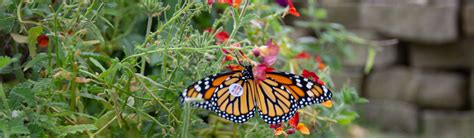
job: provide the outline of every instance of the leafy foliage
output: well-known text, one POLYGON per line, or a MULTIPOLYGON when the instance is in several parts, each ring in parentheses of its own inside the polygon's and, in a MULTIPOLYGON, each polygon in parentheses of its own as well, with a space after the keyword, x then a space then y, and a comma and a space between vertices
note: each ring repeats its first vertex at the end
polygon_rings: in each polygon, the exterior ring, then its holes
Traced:
MULTIPOLYGON (((95 1, 35 1, 8 0, 0 2, 0 39, 4 40, 0 45, 5 50, 0 52, 0 72, 2 84, 0 84, 0 131, 5 137, 14 136, 46 137, 67 136, 112 137, 193 136, 226 136, 259 137, 273 135, 272 130, 262 121, 255 118, 237 127, 207 111, 192 109, 178 102, 178 94, 194 80, 222 71, 228 62, 222 64, 225 56, 220 49, 233 49, 249 52, 257 46, 265 45, 267 40, 274 39, 280 46, 282 51, 275 66, 278 70, 299 73, 304 69, 318 71, 318 75, 335 91, 334 107, 329 109, 319 105, 305 108, 301 111, 302 121, 308 124, 312 134, 323 136, 334 135, 333 129, 350 123, 359 116, 352 109, 352 105, 367 102, 358 97, 354 89, 348 86, 343 88, 333 88, 330 75, 331 70, 337 69, 345 53, 350 53, 346 46, 353 43, 364 43, 362 40, 333 25, 316 26, 322 21, 300 23, 321 34, 316 42, 302 43, 289 38, 292 28, 283 24, 281 20, 287 9, 278 6, 272 1, 244 1, 238 9, 221 3, 210 7, 207 3, 184 0, 169 0, 159 1, 149 0, 111 1, 107 2, 95 1), (295 55, 303 51, 320 55, 329 67, 322 69, 315 65, 316 61, 309 59, 296 59, 295 55), (228 41, 216 44, 215 35, 220 31, 231 32, 228 41), (38 39, 39 35, 46 35, 48 43, 46 48, 38 47, 38 39), (206 27, 215 31, 205 31, 206 27), (237 43, 242 47, 233 47, 237 43), (335 47, 338 50, 327 50, 335 47)), ((307 14, 316 13, 314 20, 327 16, 321 8, 307 14)))
POLYGON ((4 68, 5 67, 9 64, 10 64, 12 59, 10 57, 6 57, 2 56, 0 58, 0 69, 4 68))

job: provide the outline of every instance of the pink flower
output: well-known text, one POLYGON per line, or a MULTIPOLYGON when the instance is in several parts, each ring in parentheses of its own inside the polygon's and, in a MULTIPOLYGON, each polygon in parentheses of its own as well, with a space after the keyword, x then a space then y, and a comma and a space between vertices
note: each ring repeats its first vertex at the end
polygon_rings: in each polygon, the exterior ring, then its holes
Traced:
POLYGON ((259 64, 255 67, 253 72, 254 74, 254 78, 258 80, 256 81, 260 81, 266 79, 266 72, 272 71, 274 69, 270 67, 276 62, 278 55, 279 51, 279 47, 270 40, 268 42, 267 40, 267 44, 268 45, 259 47, 253 50, 252 51, 255 56, 262 56, 262 57, 259 64))
POLYGON ((259 48, 254 48, 252 51, 252 52, 255 57, 259 57, 260 56, 260 52, 259 48))
POLYGON ((276 61, 279 53, 279 49, 278 45, 274 44, 272 40, 268 40, 266 46, 260 47, 260 54, 263 58, 262 57, 261 63, 266 65, 268 66, 272 66, 276 61))
POLYGON ((270 72, 274 70, 275 69, 270 67, 265 64, 258 64, 254 69, 253 71, 254 77, 257 81, 257 82, 265 80, 267 78, 266 75, 267 72, 270 72))
POLYGON ((256 66, 253 72, 254 74, 254 78, 258 81, 262 81, 266 79, 267 78, 266 75, 267 66, 264 64, 260 64, 256 66))

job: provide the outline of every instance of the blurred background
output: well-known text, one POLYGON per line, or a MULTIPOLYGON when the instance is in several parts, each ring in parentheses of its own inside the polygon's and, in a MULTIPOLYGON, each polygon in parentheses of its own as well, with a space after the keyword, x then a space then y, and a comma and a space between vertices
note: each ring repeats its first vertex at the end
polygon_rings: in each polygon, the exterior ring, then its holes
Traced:
MULTIPOLYGON (((342 24, 349 31, 363 38, 371 40, 377 45, 373 71, 365 75, 363 70, 368 53, 366 49, 354 49, 355 55, 352 59, 344 62, 341 72, 335 75, 336 86, 348 83, 356 87, 360 95, 369 99, 370 103, 359 107, 364 128, 354 128, 354 133, 375 133, 382 136, 391 136, 464 137, 474 137, 474 26, 474 0, 319 0, 317 6, 327 10, 327 21, 342 24)), ((297 34, 293 34, 294 38, 313 35, 308 29, 299 28, 297 34)), ((301 1, 300 6, 305 4, 301 1)))

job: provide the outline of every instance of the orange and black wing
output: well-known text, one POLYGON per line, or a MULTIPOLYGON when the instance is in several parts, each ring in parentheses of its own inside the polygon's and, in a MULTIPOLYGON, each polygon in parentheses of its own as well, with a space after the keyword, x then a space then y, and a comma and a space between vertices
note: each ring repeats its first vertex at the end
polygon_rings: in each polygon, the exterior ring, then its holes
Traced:
POLYGON ((264 80, 259 82, 256 88, 256 93, 255 100, 257 104, 259 114, 262 119, 267 123, 272 124, 276 124, 287 121, 294 115, 297 110, 297 107, 295 99, 288 89, 283 85, 279 83, 271 78, 268 78, 264 80))
POLYGON ((270 72, 272 73, 267 73, 267 78, 273 80, 282 85, 290 92, 295 99, 297 103, 297 107, 300 108, 307 106, 307 105, 316 104, 322 103, 331 99, 332 97, 332 93, 328 88, 309 79, 302 76, 297 75, 285 72, 270 72))
POLYGON ((277 124, 289 120, 299 108, 309 105, 317 103, 321 103, 331 99, 332 95, 331 91, 324 86, 318 84, 306 78, 294 74, 283 72, 271 72, 267 74, 267 79, 261 81, 257 87, 255 99, 258 109, 260 115, 265 122, 271 124, 277 124))
POLYGON ((236 123, 241 123, 245 122, 251 118, 254 114, 254 107, 255 107, 253 99, 254 95, 253 90, 255 86, 252 79, 243 75, 240 71, 236 71, 232 72, 213 75, 205 78, 188 87, 180 96, 181 102, 187 101, 191 101, 191 106, 202 108, 216 112, 219 116, 226 119, 236 123), (241 88, 239 94, 230 93, 230 89, 235 89, 235 87, 241 88), (203 101, 186 100, 189 99, 202 99, 203 101))

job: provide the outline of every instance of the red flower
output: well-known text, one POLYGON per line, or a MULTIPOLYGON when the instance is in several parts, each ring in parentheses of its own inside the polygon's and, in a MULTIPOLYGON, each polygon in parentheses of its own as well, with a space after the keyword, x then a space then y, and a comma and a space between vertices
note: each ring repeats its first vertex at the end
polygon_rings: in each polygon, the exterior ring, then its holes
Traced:
MULTIPOLYGON (((310 133, 309 129, 302 123, 299 123, 299 114, 297 111, 294 116, 288 121, 289 126, 293 127, 286 132, 292 132, 291 134, 294 133, 295 129, 301 132, 302 134, 309 135, 310 133)), ((291 133, 287 133, 289 134, 291 133)))
POLYGON ((319 77, 313 72, 311 72, 307 70, 303 70, 302 76, 306 78, 313 78, 314 81, 319 84, 323 86, 325 85, 323 81, 319 79, 319 77))
POLYGON ((299 122, 299 114, 297 111, 294 116, 288 121, 288 125, 290 128, 286 130, 286 134, 283 130, 283 126, 281 123, 277 124, 274 124, 270 125, 270 129, 271 127, 274 131, 274 135, 279 135, 283 134, 286 136, 289 134, 294 134, 296 131, 297 130, 301 132, 302 134, 309 135, 310 133, 309 129, 302 123, 299 122))
POLYGON ((229 64, 231 65, 226 65, 228 66, 224 67, 232 71, 239 71, 245 69, 241 66, 239 65, 229 64))
POLYGON ((299 115, 297 111, 292 118, 288 121, 288 123, 291 127, 296 128, 298 123, 299 123, 299 115))
POLYGON ((285 134, 285 135, 287 134, 283 131, 283 127, 282 123, 278 123, 280 124, 272 124, 271 123, 270 128, 273 129, 274 133, 274 135, 278 135, 285 134))
POLYGON ((230 5, 232 4, 232 0, 219 0, 219 3, 226 3, 230 5))
POLYGON ((212 5, 215 1, 216 0, 208 0, 208 5, 212 5))
POLYGON ((232 4, 233 7, 236 8, 240 5, 241 1, 242 0, 234 0, 232 4))
POLYGON ((306 78, 311 78, 311 77, 315 80, 319 79, 319 78, 315 73, 304 69, 302 73, 302 76, 306 78))
MULTIPOLYGON (((227 4, 232 5, 232 0, 217 0, 217 3, 223 4, 227 4)), ((216 1, 214 0, 208 0, 208 5, 210 5, 214 3, 216 1)))
POLYGON ((218 32, 215 37, 217 40, 217 41, 221 43, 224 42, 229 39, 229 34, 227 32, 223 31, 219 32, 218 32))
POLYGON ((297 16, 301 16, 300 15, 294 6, 293 2, 291 1, 293 0, 288 0, 289 10, 288 8, 288 13, 292 14, 293 15, 299 17, 297 16))
POLYGON ((296 131, 296 129, 292 128, 288 129, 287 129, 286 133, 289 134, 294 134, 296 131))
POLYGON ((49 37, 47 35, 43 34, 41 34, 41 35, 37 37, 37 42, 39 47, 42 48, 46 48, 49 44, 49 37))
POLYGON ((308 59, 312 56, 308 53, 306 52, 301 52, 294 57, 294 58, 299 59, 308 59))
POLYGON ((223 62, 230 61, 234 59, 235 58, 231 55, 229 54, 225 56, 223 60, 223 62))
POLYGON ((282 123, 278 123, 280 124, 272 124, 271 123, 270 128, 275 129, 281 127, 282 127, 282 123))
POLYGON ((326 65, 322 60, 320 56, 317 56, 315 59, 319 66, 318 65, 318 69, 322 70, 323 69, 327 66, 326 65))

